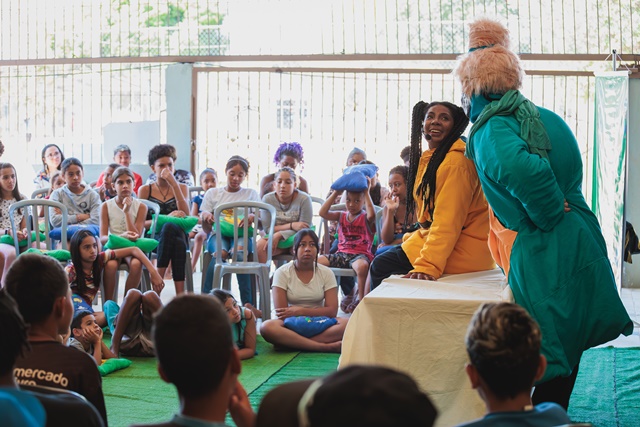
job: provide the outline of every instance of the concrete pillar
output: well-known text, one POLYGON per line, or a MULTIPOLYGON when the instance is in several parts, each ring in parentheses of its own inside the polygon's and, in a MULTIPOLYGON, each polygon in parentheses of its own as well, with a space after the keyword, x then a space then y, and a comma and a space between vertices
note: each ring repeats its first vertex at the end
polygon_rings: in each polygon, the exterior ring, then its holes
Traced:
POLYGON ((192 74, 193 64, 177 63, 168 66, 165 73, 166 109, 166 129, 167 143, 173 145, 177 151, 177 158, 176 169, 191 170, 191 150, 190 146, 191 136, 191 126, 193 114, 192 109, 192 74))

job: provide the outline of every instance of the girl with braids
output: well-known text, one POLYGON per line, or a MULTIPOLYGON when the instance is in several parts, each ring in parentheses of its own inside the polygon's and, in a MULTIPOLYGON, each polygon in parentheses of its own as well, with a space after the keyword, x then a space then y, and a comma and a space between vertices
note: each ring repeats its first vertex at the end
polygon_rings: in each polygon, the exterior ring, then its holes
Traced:
POLYGON ((407 185, 407 202, 405 225, 409 214, 415 212, 420 228, 404 238, 403 243, 374 258, 370 270, 372 290, 391 274, 403 274, 405 278, 436 281, 443 273, 456 274, 493 269, 495 265, 488 249, 487 240, 489 225, 487 206, 473 163, 464 157, 465 143, 460 137, 468 124, 468 119, 461 108, 448 102, 435 102, 428 104, 421 101, 414 106, 411 133, 411 154, 407 185), (422 152, 422 137, 427 140, 428 150, 422 152))
MULTIPOLYGON (((302 146, 296 142, 285 142, 280 144, 273 158, 274 163, 279 169, 281 168, 288 167, 296 171, 298 166, 304 164, 304 156, 302 146)), ((264 176, 261 180, 260 185, 260 198, 263 198, 267 194, 276 191, 275 184, 275 173, 264 176)), ((306 180, 299 175, 298 176, 299 184, 298 189, 308 194, 308 184, 306 180)))

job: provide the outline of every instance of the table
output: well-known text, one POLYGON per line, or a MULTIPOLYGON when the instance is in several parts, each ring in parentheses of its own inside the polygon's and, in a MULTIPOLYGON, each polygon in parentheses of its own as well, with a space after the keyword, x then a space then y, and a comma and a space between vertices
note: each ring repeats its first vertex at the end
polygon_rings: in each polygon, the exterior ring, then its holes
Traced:
POLYGON ((410 374, 440 411, 435 426, 450 426, 481 417, 485 412, 485 406, 475 390, 471 388, 463 366, 468 362, 464 340, 468 324, 474 312, 482 302, 499 301, 514 301, 501 269, 488 271, 444 276, 435 282, 408 279, 392 276, 364 298, 351 316, 344 335, 339 368, 354 364, 377 364, 392 367, 410 374))

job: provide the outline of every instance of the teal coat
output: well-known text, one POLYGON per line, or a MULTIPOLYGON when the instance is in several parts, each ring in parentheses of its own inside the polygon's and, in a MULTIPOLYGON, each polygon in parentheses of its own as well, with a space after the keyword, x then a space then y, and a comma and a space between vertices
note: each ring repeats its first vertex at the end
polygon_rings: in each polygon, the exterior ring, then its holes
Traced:
MULTIPOLYGON (((525 308, 539 323, 543 337, 542 350, 548 361, 548 368, 542 381, 569 374, 578 363, 584 350, 616 338, 622 333, 627 335, 633 332, 633 325, 618 295, 604 240, 598 221, 587 205, 581 190, 582 178, 582 159, 576 139, 564 121, 552 111, 537 107, 551 143, 548 160, 530 152, 527 144, 520 136, 520 125, 513 115, 505 116, 495 115, 477 129, 468 143, 467 154, 475 163, 485 196, 496 217, 505 227, 518 233, 511 251, 508 280, 516 302, 525 308), (569 203, 570 212, 564 213, 564 199, 569 203)), ((483 95, 472 98, 470 120, 474 122, 489 102, 483 95)))

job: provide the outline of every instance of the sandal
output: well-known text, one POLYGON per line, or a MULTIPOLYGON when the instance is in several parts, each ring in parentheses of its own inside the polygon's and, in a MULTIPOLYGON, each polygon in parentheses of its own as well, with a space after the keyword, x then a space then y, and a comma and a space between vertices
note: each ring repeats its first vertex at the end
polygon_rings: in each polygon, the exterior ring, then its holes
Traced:
POLYGON ((354 299, 355 291, 355 287, 350 294, 344 296, 340 304, 340 307, 343 312, 348 313, 348 307, 353 303, 354 299))

